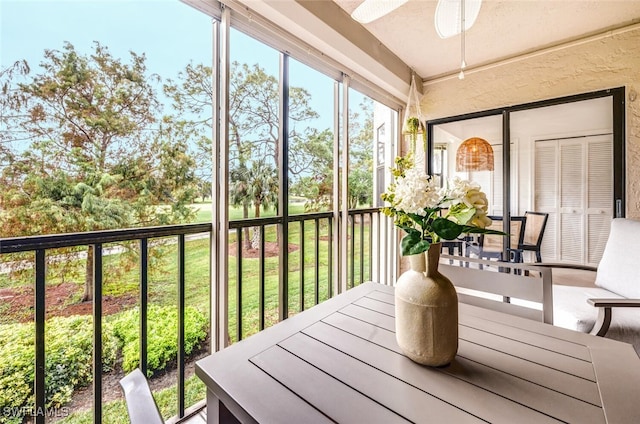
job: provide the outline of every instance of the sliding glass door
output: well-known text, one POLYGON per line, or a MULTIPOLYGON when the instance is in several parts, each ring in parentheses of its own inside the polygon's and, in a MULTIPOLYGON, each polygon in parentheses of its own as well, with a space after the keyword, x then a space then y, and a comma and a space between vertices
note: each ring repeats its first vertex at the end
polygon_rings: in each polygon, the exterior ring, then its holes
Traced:
MULTIPOLYGON (((507 209, 510 216, 523 215, 529 211, 547 214, 548 218, 542 241, 541 255, 543 261, 598 265, 608 236, 611 219, 624 216, 624 88, 616 89, 442 119, 428 122, 429 140, 429 172, 441 181, 458 176, 478 182, 489 197, 489 212, 499 216, 507 209), (493 147, 494 171, 462 172, 455 170, 457 148, 468 137, 480 137, 486 139, 493 147), (505 154, 505 145, 510 146, 505 154)), ((525 261, 535 261, 535 257, 525 252, 525 261)))

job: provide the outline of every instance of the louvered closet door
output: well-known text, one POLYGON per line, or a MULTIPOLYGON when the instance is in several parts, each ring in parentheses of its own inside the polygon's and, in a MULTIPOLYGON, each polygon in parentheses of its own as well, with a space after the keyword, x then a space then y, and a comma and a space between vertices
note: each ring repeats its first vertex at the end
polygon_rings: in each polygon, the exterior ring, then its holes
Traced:
POLYGON ((586 253, 587 264, 597 265, 601 258, 610 230, 611 219, 614 215, 613 206, 613 172, 613 148, 611 136, 592 137, 588 142, 587 153, 587 195, 586 214, 588 232, 586 232, 588 249, 586 253))
POLYGON ((559 217, 558 204, 558 174, 557 141, 537 141, 535 145, 535 174, 534 185, 535 189, 534 208, 535 211, 548 213, 549 215, 541 248, 541 253, 543 261, 558 261, 558 221, 559 217))
POLYGON ((560 220, 560 233, 559 260, 563 262, 583 263, 584 239, 584 219, 585 185, 586 176, 584 158, 584 146, 582 141, 572 141, 563 140, 559 142, 560 182, 559 204, 560 220))
POLYGON ((612 140, 611 136, 593 136, 559 140, 536 141, 535 166, 535 210, 549 213, 549 219, 543 241, 542 256, 545 261, 553 260, 564 262, 597 265, 601 257, 608 236, 612 213, 613 184, 612 165, 613 161, 612 140))

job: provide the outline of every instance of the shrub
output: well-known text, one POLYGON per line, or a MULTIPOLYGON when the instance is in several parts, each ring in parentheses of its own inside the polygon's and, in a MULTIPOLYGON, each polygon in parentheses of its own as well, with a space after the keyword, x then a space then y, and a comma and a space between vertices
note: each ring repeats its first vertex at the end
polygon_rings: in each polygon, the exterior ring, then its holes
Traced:
MULTIPOLYGON (((74 316, 70 317, 55 317, 46 321, 45 340, 45 363, 46 407, 59 407, 70 400, 73 389, 89 384, 92 380, 93 325, 91 316, 74 316)), ((34 407, 33 384, 35 377, 35 332, 33 322, 24 324, 16 324, 0 325, 0 398, 0 410, 19 410, 25 412, 34 407)), ((103 335, 103 372, 111 371, 116 360, 117 341, 108 330, 103 335)), ((8 417, 0 417, 0 422, 8 417)))
MULTIPOLYGON (((153 371, 163 370, 169 362, 177 357, 177 309, 173 307, 162 307, 151 304, 148 309, 148 337, 147 342, 148 376, 153 375, 153 371)), ((120 341, 123 359, 123 368, 125 372, 129 372, 139 366, 139 308, 134 308, 116 315, 109 324, 114 334, 120 341)), ((193 307, 186 307, 185 314, 185 353, 190 354, 207 336, 208 317, 193 307)))

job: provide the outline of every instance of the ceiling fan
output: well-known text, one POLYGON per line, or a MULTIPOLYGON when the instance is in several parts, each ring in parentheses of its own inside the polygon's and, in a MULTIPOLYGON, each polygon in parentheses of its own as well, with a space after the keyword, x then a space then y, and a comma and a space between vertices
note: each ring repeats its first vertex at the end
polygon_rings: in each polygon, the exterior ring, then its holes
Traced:
POLYGON ((351 15, 353 19, 361 23, 366 24, 371 22, 385 15, 406 3, 409 0, 364 0, 352 13, 351 15))
MULTIPOLYGON (((462 33, 461 18, 462 12, 464 9, 464 31, 468 30, 474 23, 478 15, 482 0, 438 0, 435 16, 435 22, 436 30, 441 38, 446 38, 462 33)), ((360 23, 367 24, 376 20, 405 4, 409 0, 364 0, 351 14, 352 18, 360 23)))

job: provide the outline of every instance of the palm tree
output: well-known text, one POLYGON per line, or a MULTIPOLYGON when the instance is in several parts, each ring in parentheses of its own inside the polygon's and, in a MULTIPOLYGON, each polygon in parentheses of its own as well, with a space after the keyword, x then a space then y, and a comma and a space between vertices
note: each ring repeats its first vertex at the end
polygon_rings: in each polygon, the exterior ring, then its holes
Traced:
MULTIPOLYGON (((261 212, 261 208, 265 210, 277 206, 278 198, 278 174, 277 169, 263 158, 251 162, 248 168, 246 163, 242 163, 230 173, 231 180, 230 201, 235 206, 242 206, 247 217, 249 205, 254 205, 254 217, 259 219, 261 212)), ((250 243, 248 228, 244 236, 245 248, 253 247, 254 249, 258 248, 259 238, 259 228, 254 228, 253 238, 250 243)))

